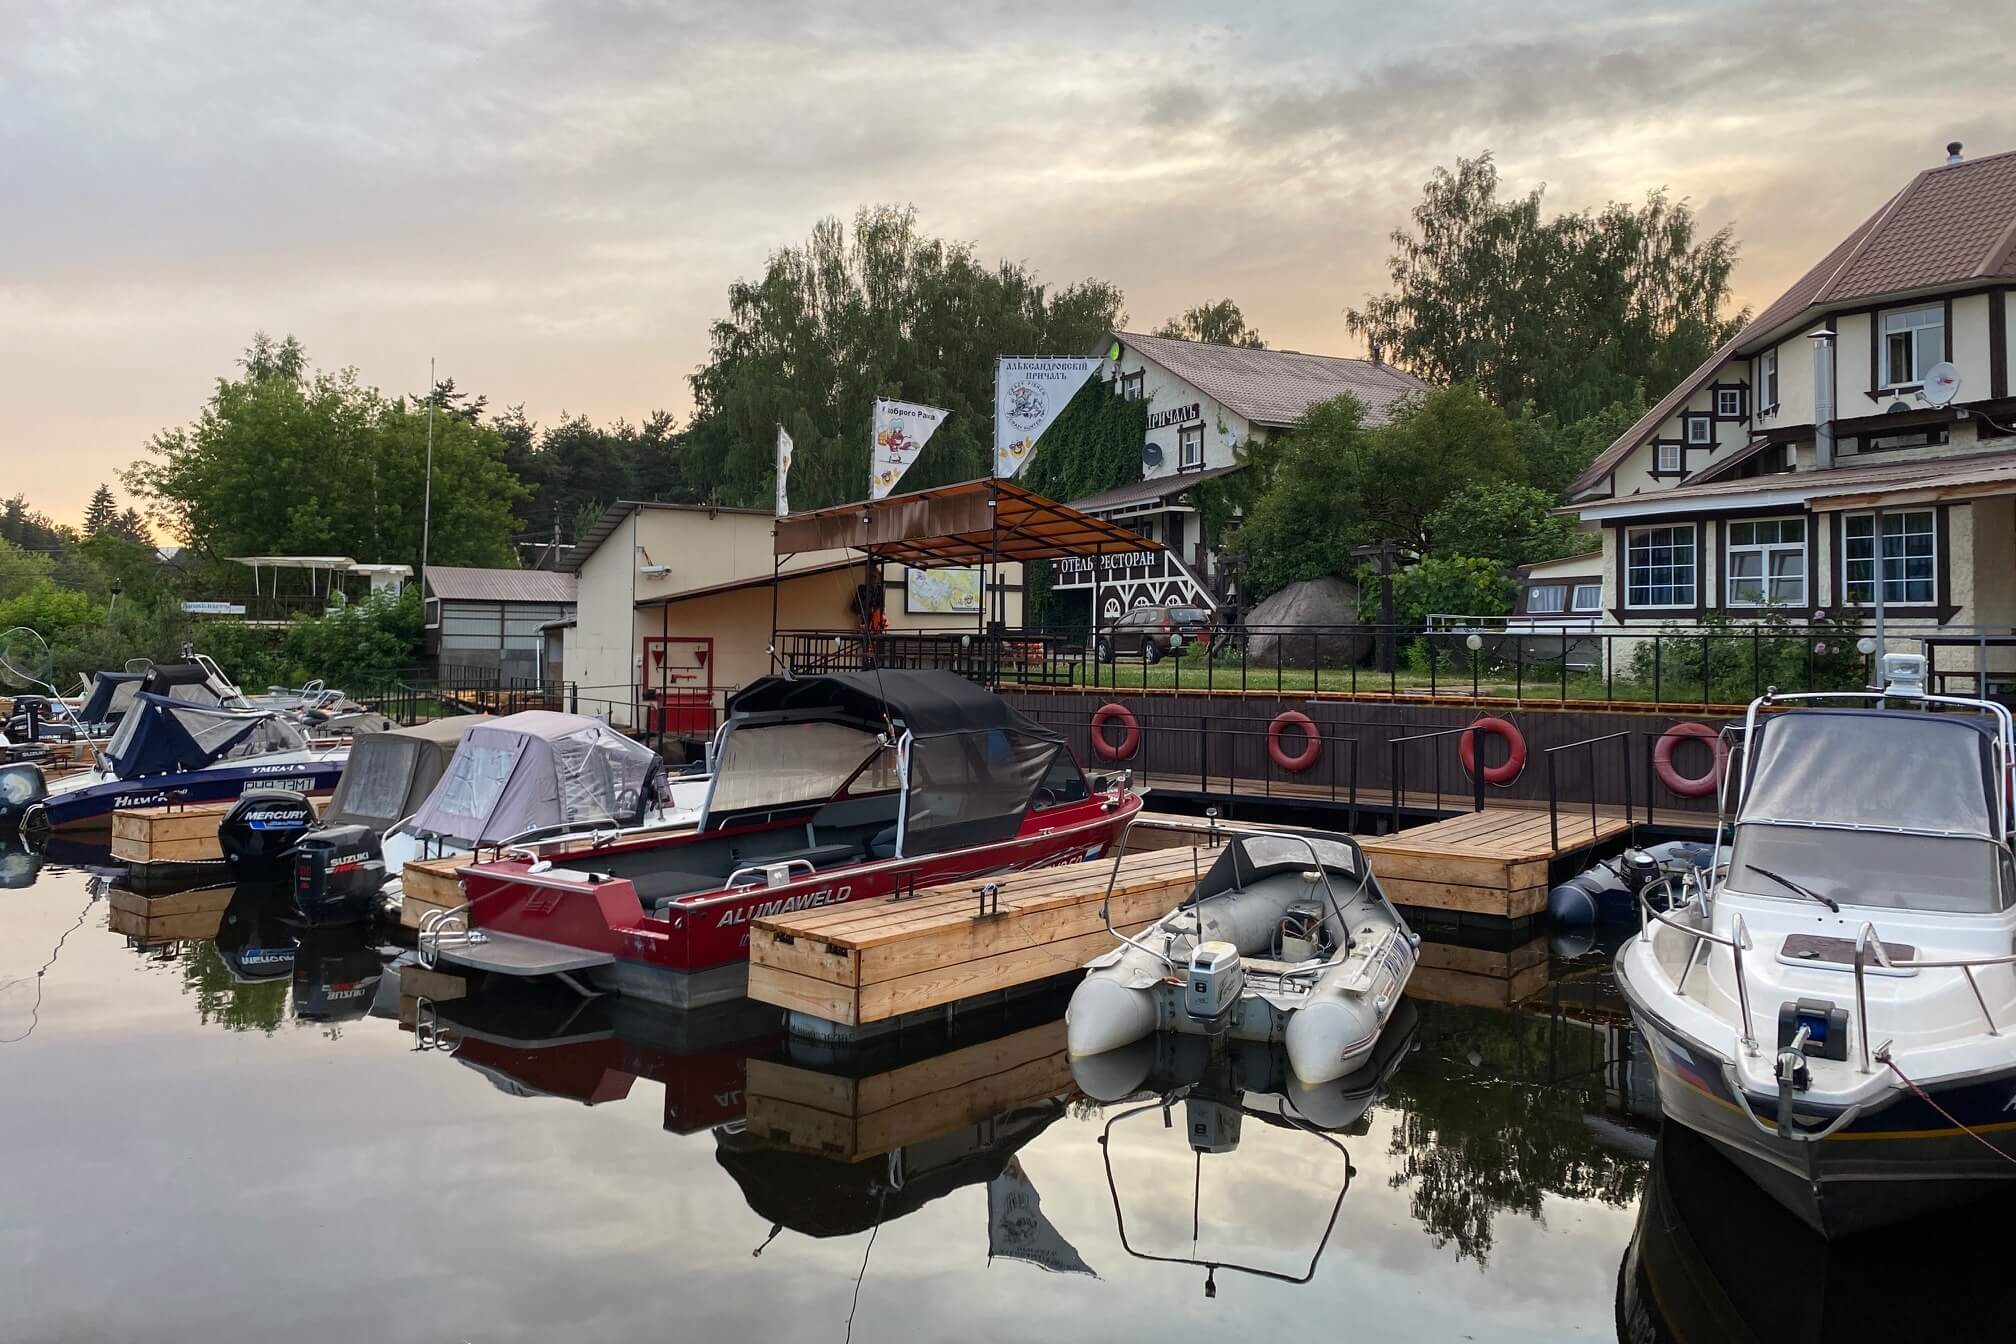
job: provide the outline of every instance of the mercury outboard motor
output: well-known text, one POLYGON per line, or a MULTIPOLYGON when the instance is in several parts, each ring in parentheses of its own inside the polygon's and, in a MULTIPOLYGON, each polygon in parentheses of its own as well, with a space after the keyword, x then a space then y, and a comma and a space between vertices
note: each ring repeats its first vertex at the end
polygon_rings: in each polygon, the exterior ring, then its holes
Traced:
POLYGON ((304 920, 316 924, 334 924, 368 920, 376 910, 379 894, 386 881, 386 867, 382 856, 380 832, 366 825, 324 826, 302 837, 293 852, 294 899, 304 920))
POLYGON ((218 839, 223 858, 239 881, 267 881, 285 878, 291 869, 291 851, 300 839, 318 825, 317 813, 307 796, 299 791, 276 788, 249 789, 219 825, 218 839))

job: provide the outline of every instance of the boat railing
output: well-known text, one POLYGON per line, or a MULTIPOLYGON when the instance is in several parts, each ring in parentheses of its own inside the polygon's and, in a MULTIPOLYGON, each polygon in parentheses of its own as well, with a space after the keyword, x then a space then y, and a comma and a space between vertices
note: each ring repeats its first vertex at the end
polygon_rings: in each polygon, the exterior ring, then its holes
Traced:
POLYGON ((1885 1058, 1889 1042, 1879 1046, 1873 1057, 1869 1043, 1865 972, 1871 954, 1883 969, 1901 971, 1956 969, 1961 971, 1983 1017, 1988 1034, 1995 1037, 2001 1034, 1974 975, 1975 968, 2016 965, 2016 954, 1985 957, 1930 960, 1893 960, 1871 923, 1865 922, 1856 935, 1854 967, 1856 1007, 1860 1051, 1859 1072, 1871 1073, 1872 1060, 1885 1058))
POLYGON ((473 902, 467 902, 457 907, 432 909, 422 916, 416 939, 416 951, 422 967, 431 970, 436 967, 439 954, 443 945, 460 947, 487 941, 485 935, 469 926, 469 913, 473 902))
MULTIPOLYGON (((1741 913, 1732 914, 1731 936, 1718 935, 1707 927, 1682 924, 1653 909, 1649 900, 1650 891, 1671 884, 1672 878, 1640 890, 1637 897, 1640 909, 1641 933, 1650 948, 1650 923, 1657 922, 1695 940, 1689 948, 1685 964, 1678 976, 1671 980, 1676 996, 1686 997, 1685 985, 1699 959, 1700 948, 1708 943, 1731 949, 1741 1025, 1739 1040, 1746 1054, 1756 1056, 1758 1047, 1753 1028, 1743 962, 1744 953, 1752 949, 1753 944, 1741 913)), ((1706 908, 1689 902, 1688 908, 1697 909, 1706 917, 1706 908)), ((1691 881, 1683 875, 1683 886, 1691 886, 1691 881)), ((1658 963, 1656 954, 1651 960, 1658 963)))

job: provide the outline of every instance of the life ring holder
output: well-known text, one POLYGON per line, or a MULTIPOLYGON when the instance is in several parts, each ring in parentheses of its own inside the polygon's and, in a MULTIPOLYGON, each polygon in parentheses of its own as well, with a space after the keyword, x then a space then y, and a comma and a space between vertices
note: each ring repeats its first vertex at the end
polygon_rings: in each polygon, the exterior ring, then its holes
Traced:
POLYGON ((1105 761, 1123 761, 1131 759, 1139 748, 1141 732, 1137 718, 1129 708, 1116 702, 1107 702, 1094 711, 1090 723, 1090 739, 1093 750, 1105 761), (1122 730, 1120 740, 1116 743, 1109 739, 1104 730, 1107 724, 1118 721, 1122 730))
POLYGON ((1302 773, 1316 764, 1322 754, 1323 742, 1319 729, 1309 716, 1299 711, 1289 710, 1279 714, 1271 721, 1267 730, 1267 747, 1270 758, 1277 767, 1291 773, 1302 773), (1302 750, 1292 754, 1282 745, 1283 735, 1291 728, 1300 730, 1304 739, 1302 750))
POLYGON ((1508 752, 1507 759, 1498 765, 1483 767, 1482 776, 1485 783, 1496 786, 1508 785, 1521 775, 1528 756, 1527 744, 1517 727, 1508 720, 1487 715, 1476 720, 1460 737, 1459 754, 1465 772, 1475 778, 1478 770, 1476 740, 1479 733, 1491 734, 1505 741, 1508 752))
POLYGON ((1655 742, 1653 749, 1654 770, 1661 783, 1676 795, 1689 798, 1707 797, 1717 791, 1725 775, 1730 753, 1719 733, 1710 726, 1694 721, 1681 721, 1668 728, 1655 742), (1682 741, 1700 740, 1708 745, 1713 755, 1713 762, 1709 771, 1701 776, 1683 776, 1673 764, 1673 754, 1682 741))

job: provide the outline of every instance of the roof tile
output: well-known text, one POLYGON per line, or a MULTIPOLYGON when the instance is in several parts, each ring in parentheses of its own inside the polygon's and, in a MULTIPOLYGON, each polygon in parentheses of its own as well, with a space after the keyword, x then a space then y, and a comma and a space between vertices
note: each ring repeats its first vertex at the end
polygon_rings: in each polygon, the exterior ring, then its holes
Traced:
POLYGON ((1357 397, 1365 409, 1367 425, 1385 425, 1400 401, 1428 390, 1428 384, 1390 365, 1369 360, 1223 345, 1120 331, 1114 335, 1126 346, 1186 381, 1247 420, 1265 426, 1287 426, 1299 421, 1311 406, 1348 392, 1357 397))

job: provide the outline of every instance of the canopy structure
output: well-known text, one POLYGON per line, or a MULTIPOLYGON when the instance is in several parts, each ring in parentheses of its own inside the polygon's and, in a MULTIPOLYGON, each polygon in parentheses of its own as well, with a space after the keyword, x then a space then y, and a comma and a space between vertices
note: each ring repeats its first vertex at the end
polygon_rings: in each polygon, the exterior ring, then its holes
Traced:
POLYGON ((411 727, 360 735, 353 740, 345 767, 323 819, 331 825, 361 824, 382 830, 416 811, 435 789, 463 738, 474 726, 495 721, 486 715, 460 715, 424 722, 411 727))
POLYGON ((1037 740, 1062 743, 1060 734, 1027 718, 997 694, 953 673, 933 670, 891 669, 880 671, 840 672, 794 678, 770 677, 756 681, 728 701, 727 712, 731 721, 774 715, 808 718, 824 715, 850 719, 878 731, 886 720, 920 738, 958 733, 1015 732, 1037 740))
POLYGON ((94 676, 89 695, 77 715, 79 721, 88 725, 113 723, 129 709, 135 696, 141 689, 147 673, 101 671, 94 676))
POLYGON ((297 749, 305 745, 305 735, 270 712, 222 708, 196 704, 145 691, 136 694, 104 754, 120 779, 198 770, 247 746, 259 751, 297 749))
POLYGON ((1808 709, 1764 719, 1750 748, 1754 757, 1737 818, 1738 823, 1787 823, 1993 838, 1997 835, 1991 728, 1985 719, 1962 714, 1860 709, 1808 709))
POLYGON ((639 822, 648 803, 648 784, 659 763, 655 752, 595 719, 547 711, 530 711, 488 720, 468 729, 440 782, 413 818, 414 833, 442 837, 472 848, 553 827, 639 822))
POLYGON ((1098 556, 1165 549, 1159 544, 1123 526, 1035 493, 1008 480, 986 478, 877 500, 843 505, 778 519, 775 550, 778 557, 842 547, 917 568, 927 568, 1098 556))

